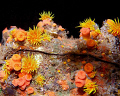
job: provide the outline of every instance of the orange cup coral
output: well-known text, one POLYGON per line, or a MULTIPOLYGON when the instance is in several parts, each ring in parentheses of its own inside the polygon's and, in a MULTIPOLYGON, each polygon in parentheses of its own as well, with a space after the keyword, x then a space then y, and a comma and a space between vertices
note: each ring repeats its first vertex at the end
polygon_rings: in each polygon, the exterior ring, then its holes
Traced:
POLYGON ((16 37, 18 41, 24 41, 25 40, 25 36, 24 33, 18 33, 16 37))
POLYGON ((20 86, 24 85, 25 81, 26 81, 24 77, 20 77, 22 78, 18 78, 18 83, 19 81, 18 85, 20 86))
POLYGON ((28 94, 30 94, 34 93, 34 88, 32 87, 28 87, 26 90, 28 94))
MULTIPOLYGON (((26 76, 25 78, 26 75, 23 76, 22 76, 17 79, 14 79, 12 82, 13 85, 16 86, 20 86, 18 87, 22 90, 25 90, 26 86, 28 86, 30 84, 30 80, 31 80, 30 78, 28 82, 27 80, 29 79, 26 80, 26 76)), ((21 75, 20 73, 19 77, 20 75, 21 75)), ((31 77, 31 76, 30 75, 30 77, 31 77)))
POLYGON ((78 87, 83 87, 85 84, 86 77, 86 73, 84 71, 80 70, 81 71, 78 71, 77 75, 75 77, 75 85, 78 87))
POLYGON ((78 70, 76 77, 78 77, 78 79, 82 79, 82 80, 86 79, 86 73, 85 72, 80 70, 79 72, 78 70))
POLYGON ((16 62, 15 64, 14 62, 14 67, 13 67, 15 71, 19 71, 21 68, 21 62, 16 62))
POLYGON ((84 67, 84 70, 88 73, 93 71, 93 65, 91 63, 87 63, 84 67))
POLYGON ((29 81, 32 79, 32 75, 30 74, 26 74, 25 77, 26 80, 29 81))
POLYGON ((15 54, 12 56, 12 60, 15 61, 20 61, 21 60, 21 56, 19 54, 15 54))
POLYGON ((94 40, 90 39, 88 39, 87 42, 87 47, 90 48, 94 48, 96 46, 96 42, 94 40))
POLYGON ((81 28, 80 31, 81 32, 80 36, 81 36, 85 39, 89 39, 90 37, 90 29, 88 28, 81 28))
POLYGON ((18 81, 19 83, 18 79, 14 79, 13 81, 12 79, 12 83, 14 86, 18 86, 18 81))

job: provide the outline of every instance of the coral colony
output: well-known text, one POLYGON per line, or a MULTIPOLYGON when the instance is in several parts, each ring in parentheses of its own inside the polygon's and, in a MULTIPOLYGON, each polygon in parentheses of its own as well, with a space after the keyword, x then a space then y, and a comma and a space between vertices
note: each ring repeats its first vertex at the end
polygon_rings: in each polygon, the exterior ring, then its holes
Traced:
POLYGON ((0 46, 0 96, 119 96, 120 94, 120 67, 119 69, 120 63, 120 24, 118 18, 113 20, 112 19, 108 19, 103 22, 103 25, 100 29, 96 22, 90 18, 88 18, 81 22, 76 28, 80 28, 80 33, 79 38, 72 38, 74 37, 68 38, 67 36, 68 32, 60 25, 58 25, 53 21, 54 15, 50 11, 46 12, 44 11, 38 15, 40 15, 39 21, 37 25, 35 25, 27 31, 12 25, 9 29, 5 28, 2 33, 3 38, 0 46))

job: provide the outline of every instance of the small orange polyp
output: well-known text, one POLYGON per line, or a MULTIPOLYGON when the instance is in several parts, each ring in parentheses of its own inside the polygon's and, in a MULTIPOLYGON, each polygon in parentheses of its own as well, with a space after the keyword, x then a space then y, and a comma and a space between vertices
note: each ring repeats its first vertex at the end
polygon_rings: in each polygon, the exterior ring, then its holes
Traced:
POLYGON ((28 87, 26 90, 28 94, 30 94, 34 93, 34 88, 32 87, 28 87))
POLYGON ((94 40, 90 39, 88 39, 87 42, 87 46, 88 48, 92 48, 96 46, 96 42, 94 40))
POLYGON ((80 62, 84 65, 85 63, 86 65, 86 61, 85 61, 80 62))
POLYGON ((101 77, 104 77, 104 74, 100 74, 101 77))
POLYGON ((17 40, 20 41, 24 41, 25 39, 25 35, 23 33, 19 32, 16 37, 17 37, 17 40))
POLYGON ((17 62, 15 63, 14 64, 14 69, 15 71, 19 71, 21 68, 21 62, 17 62))
POLYGON ((84 70, 88 73, 93 71, 93 65, 91 63, 87 63, 84 67, 84 70))

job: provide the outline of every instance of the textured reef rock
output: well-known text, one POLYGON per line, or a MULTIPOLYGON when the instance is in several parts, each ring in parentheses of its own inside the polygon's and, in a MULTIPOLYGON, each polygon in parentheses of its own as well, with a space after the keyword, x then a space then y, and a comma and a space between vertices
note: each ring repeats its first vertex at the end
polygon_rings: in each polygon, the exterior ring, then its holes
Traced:
POLYGON ((1 82, 0 89, 1 87, 0 94, 1 96, 5 95, 6 96, 29 96, 27 95, 36 96, 116 96, 120 95, 120 48, 119 40, 120 38, 120 23, 115 18, 115 21, 108 19, 103 22, 103 26, 101 28, 90 18, 82 22, 80 22, 80 26, 76 27, 81 27, 80 32, 79 38, 68 38, 67 35, 70 32, 66 32, 64 28, 60 25, 58 25, 52 20, 54 16, 51 12, 47 12, 43 11, 40 15, 41 16, 40 20, 37 25, 33 27, 33 29, 29 28, 27 32, 24 29, 18 28, 15 26, 11 26, 8 30, 6 27, 3 31, 3 38, 1 42, 0 51, 0 84, 1 82))

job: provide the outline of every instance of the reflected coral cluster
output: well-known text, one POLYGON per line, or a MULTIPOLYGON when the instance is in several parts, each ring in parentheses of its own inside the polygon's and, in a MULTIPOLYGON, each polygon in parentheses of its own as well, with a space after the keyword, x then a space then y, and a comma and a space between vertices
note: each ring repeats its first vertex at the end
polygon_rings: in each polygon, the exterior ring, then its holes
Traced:
POLYGON ((38 15, 40 16, 38 24, 31 29, 30 27, 28 31, 22 29, 12 25, 9 29, 5 28, 2 33, 3 37, 0 48, 0 81, 1 85, 0 86, 2 90, 0 95, 10 94, 9 89, 14 91, 14 96, 25 96, 29 95, 34 96, 113 96, 120 95, 120 67, 119 69, 120 63, 120 40, 119 42, 120 36, 120 26, 119 19, 111 20, 113 19, 108 19, 103 22, 103 25, 100 29, 97 23, 95 23, 95 19, 93 20, 90 18, 83 20, 77 28, 81 27, 80 28, 80 33, 79 38, 68 38, 67 35, 69 32, 65 30, 62 26, 57 24, 53 21, 54 15, 51 11, 46 12, 44 11, 38 15))

